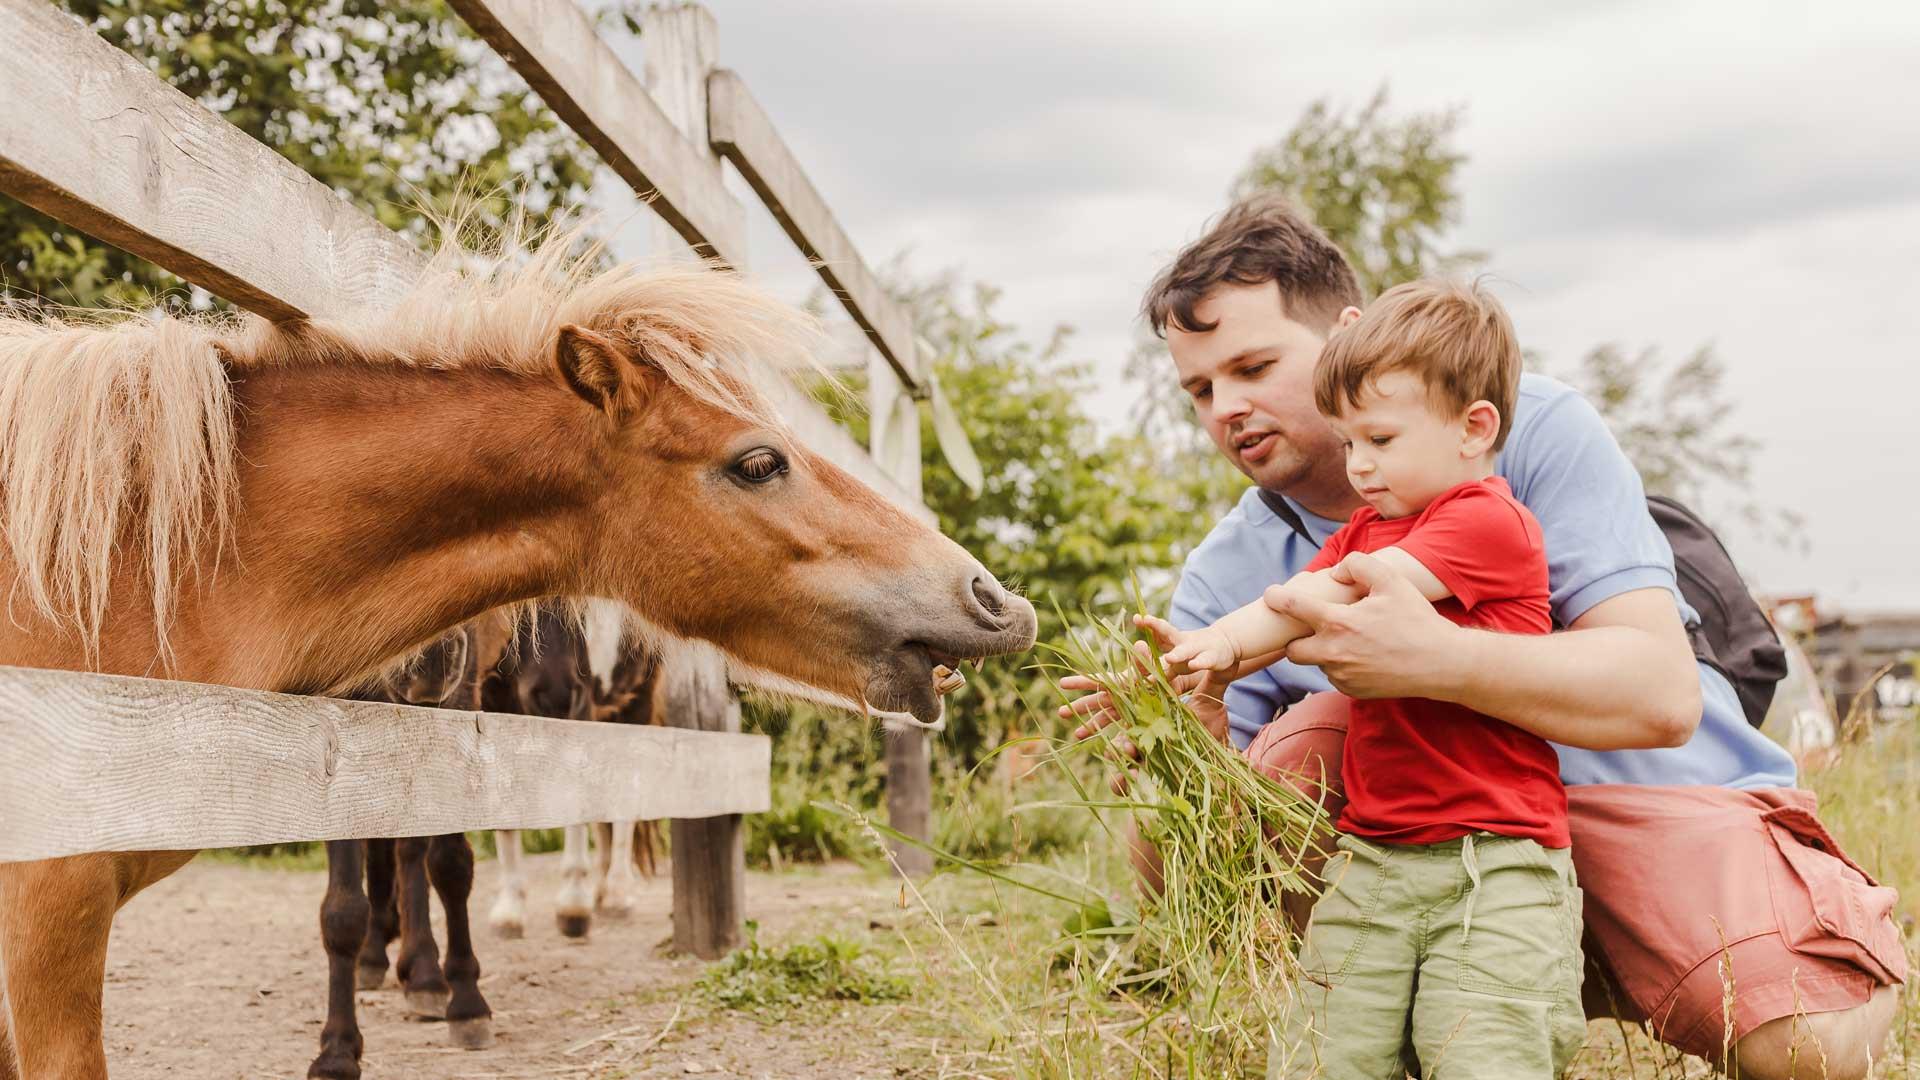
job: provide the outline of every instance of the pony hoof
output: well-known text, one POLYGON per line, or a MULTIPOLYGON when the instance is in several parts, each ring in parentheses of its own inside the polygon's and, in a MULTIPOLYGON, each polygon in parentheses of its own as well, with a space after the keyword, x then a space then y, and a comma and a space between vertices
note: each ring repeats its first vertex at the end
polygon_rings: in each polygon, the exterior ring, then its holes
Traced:
POLYGON ((633 906, 630 902, 604 902, 597 907, 596 912, 601 916, 617 920, 627 919, 632 914, 633 906))
POLYGON ((476 1050, 485 1049, 493 1045, 494 1035, 490 1015, 462 1020, 456 1020, 449 1023, 448 1037, 450 1045, 456 1048, 467 1050, 476 1050))
POLYGON ((360 1080, 362 1074, 358 1061, 345 1053, 325 1053, 311 1063, 307 1074, 308 1080, 360 1080))
POLYGON ((517 940, 524 937, 524 924, 518 921, 510 922, 494 922, 491 927, 495 936, 502 939, 517 940))
POLYGON ((407 990, 405 996, 407 1009, 416 1018, 431 1020, 445 1019, 451 995, 449 991, 407 990))
POLYGON ((385 983, 388 969, 362 966, 356 968, 356 989, 364 991, 379 990, 385 983))
POLYGON ((560 933, 566 937, 576 939, 583 939, 587 937, 591 926, 591 915, 582 913, 562 913, 557 915, 557 922, 560 933))

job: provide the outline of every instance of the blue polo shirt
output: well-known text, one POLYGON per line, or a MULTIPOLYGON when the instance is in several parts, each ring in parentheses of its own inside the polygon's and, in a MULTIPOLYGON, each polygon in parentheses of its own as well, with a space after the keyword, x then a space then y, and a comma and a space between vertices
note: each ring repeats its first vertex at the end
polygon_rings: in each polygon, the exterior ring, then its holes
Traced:
MULTIPOLYGON (((1699 620, 1676 590, 1671 549, 1647 511, 1642 483, 1595 409, 1575 389, 1531 372, 1522 376, 1511 433, 1497 463, 1497 471, 1541 523, 1548 560, 1552 610, 1556 626, 1567 626, 1602 601, 1632 590, 1658 586, 1671 592, 1690 626, 1699 620)), ((1697 733, 1682 747, 1643 750, 1593 751, 1557 745, 1562 779, 1569 784, 1715 785, 1742 788, 1794 786, 1795 768, 1789 753, 1748 724, 1733 688, 1704 663, 1700 668, 1704 711, 1697 733)), ((1199 628, 1260 597, 1266 586, 1285 581, 1303 568, 1341 523, 1318 517, 1293 504, 1315 542, 1301 538, 1250 490, 1187 559, 1172 602, 1171 621, 1182 628, 1199 628)), ((1243 749, 1280 708, 1330 686, 1319 669, 1282 662, 1236 682, 1226 694, 1232 740, 1243 749)))

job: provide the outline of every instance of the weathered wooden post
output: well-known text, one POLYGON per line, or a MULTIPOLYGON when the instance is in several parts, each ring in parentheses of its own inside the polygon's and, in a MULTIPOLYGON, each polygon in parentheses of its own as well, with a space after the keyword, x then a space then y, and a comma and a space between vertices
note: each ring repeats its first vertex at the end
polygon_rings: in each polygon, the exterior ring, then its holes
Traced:
MULTIPOLYGON (((744 826, 741 815, 671 821, 674 948, 709 960, 723 955, 740 945, 745 906, 744 826)), ((717 25, 711 13, 695 3, 650 5, 641 15, 645 86, 662 111, 704 158, 719 162, 709 146, 706 93, 707 77, 717 63, 717 25)), ((728 683, 724 660, 712 650, 697 647, 668 661, 655 701, 668 725, 698 730, 739 732, 741 711, 728 683)), ((657 217, 650 227, 651 248, 657 255, 689 251, 683 237, 657 217)), ((744 251, 724 253, 737 266, 744 260, 744 251)))
MULTIPOLYGON (((922 499, 920 411, 893 369, 877 351, 868 350, 870 450, 877 463, 917 501, 922 499)), ((923 730, 889 730, 885 736, 888 820, 893 829, 907 836, 926 842, 931 835, 930 735, 923 730)), ((926 849, 893 839, 889 845, 898 869, 911 877, 931 872, 932 856, 926 849)))

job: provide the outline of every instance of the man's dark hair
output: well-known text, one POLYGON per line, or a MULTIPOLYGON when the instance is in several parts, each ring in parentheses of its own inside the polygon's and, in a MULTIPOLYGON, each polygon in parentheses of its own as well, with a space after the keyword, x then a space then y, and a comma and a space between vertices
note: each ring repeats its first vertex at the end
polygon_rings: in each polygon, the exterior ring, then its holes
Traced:
POLYGON ((1277 194, 1257 194, 1235 203, 1220 216, 1202 237, 1183 249, 1147 290, 1142 309, 1156 335, 1163 337, 1170 322, 1181 330, 1205 333, 1218 325, 1199 321, 1193 309, 1221 284, 1255 285, 1271 282, 1279 288, 1285 315, 1317 331, 1329 331, 1344 308, 1361 306, 1363 299, 1354 270, 1338 247, 1290 200, 1277 194))

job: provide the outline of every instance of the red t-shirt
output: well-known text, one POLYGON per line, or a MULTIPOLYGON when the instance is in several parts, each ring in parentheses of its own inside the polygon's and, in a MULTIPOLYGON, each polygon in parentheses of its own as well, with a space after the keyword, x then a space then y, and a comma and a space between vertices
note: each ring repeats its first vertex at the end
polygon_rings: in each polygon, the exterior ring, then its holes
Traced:
MULTIPOLYGON (((1551 849, 1570 846, 1565 797, 1555 750, 1541 738, 1459 705, 1425 699, 1355 700, 1341 769, 1348 803, 1337 825, 1342 831, 1393 844, 1435 844, 1479 831, 1532 839, 1551 849)), ((1494 477, 1452 487, 1417 515, 1385 520, 1372 508, 1363 508, 1328 542, 1307 570, 1329 569, 1348 554, 1397 547, 1414 557, 1453 593, 1434 609, 1457 624, 1507 633, 1544 634, 1551 630, 1548 571, 1540 527, 1531 513, 1513 497, 1505 479, 1494 477)))

